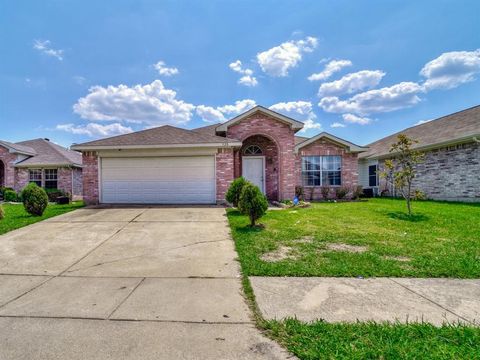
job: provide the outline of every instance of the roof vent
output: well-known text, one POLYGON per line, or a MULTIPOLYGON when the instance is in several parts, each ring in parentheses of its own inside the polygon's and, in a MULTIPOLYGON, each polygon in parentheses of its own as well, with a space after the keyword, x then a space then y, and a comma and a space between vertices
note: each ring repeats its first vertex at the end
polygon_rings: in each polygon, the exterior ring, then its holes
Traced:
POLYGON ((50 141, 50 139, 48 138, 44 138, 45 141, 50 141))

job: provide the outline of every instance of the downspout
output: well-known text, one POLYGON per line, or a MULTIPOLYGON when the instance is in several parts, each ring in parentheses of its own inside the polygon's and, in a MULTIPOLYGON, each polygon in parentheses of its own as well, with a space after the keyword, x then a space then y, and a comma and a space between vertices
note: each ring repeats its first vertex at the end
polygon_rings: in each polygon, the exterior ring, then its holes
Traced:
POLYGON ((480 140, 475 136, 474 135, 473 139, 476 143, 480 143, 480 140))
POLYGON ((74 195, 74 169, 75 168, 71 167, 71 195, 73 201, 74 195))

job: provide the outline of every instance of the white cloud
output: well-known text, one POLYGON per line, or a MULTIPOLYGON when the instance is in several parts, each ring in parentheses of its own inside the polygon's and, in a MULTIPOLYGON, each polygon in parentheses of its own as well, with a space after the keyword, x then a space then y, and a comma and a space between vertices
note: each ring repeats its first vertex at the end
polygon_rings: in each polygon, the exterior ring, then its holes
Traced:
POLYGON ((356 124, 365 125, 371 123, 372 119, 366 117, 362 117, 352 114, 348 113, 342 115, 344 121, 348 123, 352 123, 356 124))
POLYGON ((130 87, 126 85, 110 86, 105 87, 99 86, 94 86, 89 89, 89 94, 84 97, 79 99, 73 107, 74 112, 78 114, 84 119, 95 120, 117 121, 121 120, 148 124, 153 126, 158 125, 171 124, 173 125, 184 124, 190 121, 195 106, 184 101, 177 99, 177 95, 175 91, 165 88, 161 80, 154 80, 151 84, 137 85, 130 87))
POLYGON ((321 129, 322 127, 320 123, 316 122, 316 114, 314 113, 312 103, 307 101, 294 101, 290 102, 281 102, 273 105, 268 108, 272 110, 280 113, 290 117, 297 120, 304 122, 304 127, 299 131, 303 133, 309 130, 314 129, 321 129))
POLYGON ((385 74, 383 71, 377 70, 363 70, 358 72, 347 74, 340 79, 335 81, 321 84, 318 93, 320 97, 343 94, 351 94, 366 89, 371 89, 378 85, 385 74))
POLYGON ((310 81, 321 81, 325 80, 329 78, 334 74, 340 71, 344 68, 350 66, 352 66, 352 62, 349 60, 333 60, 331 61, 325 65, 324 70, 318 73, 315 73, 309 76, 308 79, 310 81))
POLYGON ((233 117, 237 115, 247 111, 255 106, 256 106, 256 101, 249 99, 245 99, 237 101, 232 105, 227 105, 216 107, 201 105, 197 106, 196 109, 197 114, 206 122, 223 122, 227 120, 226 116, 233 117))
POLYGON ((85 125, 64 124, 60 124, 56 126, 57 131, 58 130, 69 132, 73 134, 80 135, 86 135, 91 137, 100 136, 111 136, 129 133, 134 131, 131 127, 126 127, 118 123, 103 125, 95 123, 89 123, 85 125))
POLYGON ((159 75, 166 76, 168 77, 171 76, 175 75, 179 73, 179 71, 177 68, 173 67, 167 67, 164 61, 158 61, 157 63, 152 66, 158 71, 159 75))
POLYGON ((335 128, 345 128, 346 126, 345 124, 337 122, 335 122, 331 124, 330 127, 335 128))
POLYGON ((278 77, 283 77, 287 76, 290 69, 298 65, 301 60, 304 53, 311 52, 316 48, 318 42, 316 38, 312 37, 307 37, 303 40, 285 42, 278 46, 257 54, 257 60, 263 72, 271 76, 278 77))
POLYGON ((239 73, 239 74, 243 75, 238 81, 238 83, 246 86, 253 87, 257 85, 258 83, 256 77, 252 76, 253 74, 253 70, 247 68, 243 68, 242 63, 239 59, 234 62, 229 64, 229 68, 235 72, 239 73))
POLYGON ((280 113, 290 117, 294 119, 302 121, 311 120, 315 120, 316 116, 313 111, 313 107, 311 102, 305 101, 296 101, 292 102, 281 102, 273 105, 268 108, 272 110, 280 113))
POLYGON ((444 53, 435 59, 427 63, 420 72, 421 75, 426 78, 424 86, 427 91, 433 89, 449 89, 454 88, 464 83, 469 82, 474 80, 476 74, 480 73, 480 49, 473 51, 457 51, 444 53))
POLYGON ((48 56, 51 56, 56 58, 61 61, 63 60, 63 56, 64 50, 51 48, 51 42, 48 40, 35 40, 33 46, 33 48, 39 51, 48 56))
POLYGON ((318 105, 325 111, 335 113, 353 113, 363 115, 374 113, 388 112, 412 106, 421 101, 418 95, 424 89, 419 84, 412 82, 402 82, 392 86, 379 89, 370 90, 356 95, 346 100, 341 100, 337 97, 326 97, 321 99, 318 105))
POLYGON ((304 133, 309 130, 314 129, 320 130, 322 128, 321 124, 310 119, 304 122, 304 127, 298 132, 304 133))
POLYGON ((415 126, 418 125, 424 124, 429 122, 433 120, 434 119, 429 119, 427 120, 421 120, 414 124, 415 126))
POLYGON ((238 83, 246 86, 253 87, 257 85, 258 83, 257 79, 255 77, 248 75, 244 75, 246 76, 242 76, 238 81, 238 83))

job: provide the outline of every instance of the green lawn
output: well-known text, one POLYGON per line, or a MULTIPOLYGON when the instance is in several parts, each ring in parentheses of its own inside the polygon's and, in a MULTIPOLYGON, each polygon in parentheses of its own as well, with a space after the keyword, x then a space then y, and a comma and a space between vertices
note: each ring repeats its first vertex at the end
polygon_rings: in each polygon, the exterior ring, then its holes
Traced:
POLYGON ((413 203, 414 215, 412 219, 407 218, 405 202, 401 200, 383 199, 371 199, 363 202, 324 203, 312 204, 311 208, 270 211, 260 221, 266 227, 252 229, 247 226, 249 220, 234 209, 228 210, 228 216, 236 246, 245 275, 272 276, 358 276, 439 277, 480 278, 480 204, 467 204, 425 201, 413 203), (278 261, 262 261, 261 256, 283 247, 290 258, 278 261), (363 246, 364 252, 350 252, 329 249, 332 244, 338 246, 342 244, 363 246))
POLYGON ((74 210, 79 209, 85 205, 81 200, 67 205, 63 205, 49 204, 42 217, 32 216, 26 212, 22 204, 2 204, 5 212, 5 218, 0 221, 0 235, 19 228, 65 213, 74 210))
POLYGON ((271 336, 285 346, 288 350, 302 359, 356 359, 360 360, 369 359, 478 359, 480 355, 480 328, 470 327, 459 325, 452 325, 437 327, 427 324, 386 324, 364 323, 342 324, 330 324, 323 322, 318 322, 307 324, 292 319, 281 322, 271 321, 266 324, 266 328, 271 336))

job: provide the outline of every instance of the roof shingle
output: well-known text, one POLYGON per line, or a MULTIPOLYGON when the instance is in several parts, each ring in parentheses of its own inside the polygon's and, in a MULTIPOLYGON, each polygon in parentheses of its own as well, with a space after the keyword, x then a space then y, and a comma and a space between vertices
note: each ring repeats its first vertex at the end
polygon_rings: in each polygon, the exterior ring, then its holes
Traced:
POLYGON ((22 167, 58 165, 63 165, 82 166, 82 155, 78 152, 70 150, 44 139, 35 139, 16 143, 15 145, 25 146, 34 150, 37 155, 27 158, 27 159, 16 164, 16 166, 22 167))
POLYGON ((405 134, 410 138, 419 142, 413 148, 429 148, 456 141, 480 135, 480 105, 467 109, 418 125, 411 127, 381 139, 374 142, 368 145, 369 150, 359 155, 360 158, 368 158, 381 157, 389 154, 390 146, 396 142, 398 134, 405 134))

